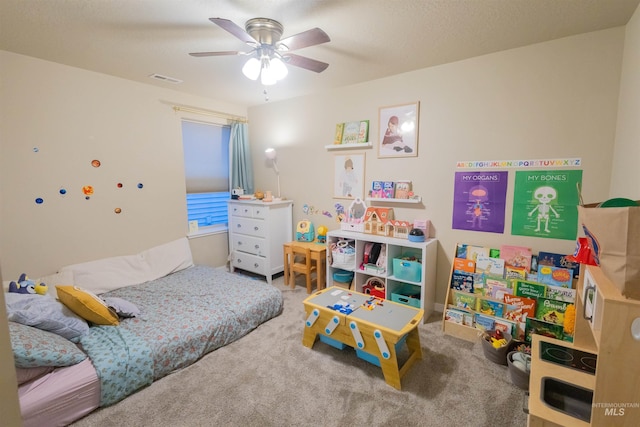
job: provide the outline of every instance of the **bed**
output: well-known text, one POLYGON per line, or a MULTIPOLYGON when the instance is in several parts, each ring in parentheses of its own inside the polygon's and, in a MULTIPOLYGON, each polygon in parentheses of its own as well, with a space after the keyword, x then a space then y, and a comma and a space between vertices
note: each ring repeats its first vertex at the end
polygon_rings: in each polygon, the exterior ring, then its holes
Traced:
POLYGON ((50 283, 74 283, 56 286, 58 301, 53 296, 6 294, 10 331, 18 375, 20 404, 25 427, 66 425, 100 407, 112 405, 138 390, 169 374, 194 363, 204 355, 242 337, 262 323, 280 314, 284 305, 281 292, 266 282, 227 272, 223 269, 192 264, 187 241, 183 239, 132 257, 119 257, 62 268, 50 283), (50 305, 78 323, 63 326, 72 330, 42 329, 42 325, 30 325, 38 315, 30 314, 19 316, 20 307, 28 306, 42 314, 53 308, 41 308, 36 303, 50 305), (97 319, 100 325, 88 320, 86 331, 79 321, 103 311, 98 306, 95 313, 83 313, 90 304, 103 304, 115 319, 116 325, 97 319), (69 302, 67 292, 72 293, 78 298, 95 298, 78 308, 69 302), (43 354, 45 362, 37 360, 43 354))

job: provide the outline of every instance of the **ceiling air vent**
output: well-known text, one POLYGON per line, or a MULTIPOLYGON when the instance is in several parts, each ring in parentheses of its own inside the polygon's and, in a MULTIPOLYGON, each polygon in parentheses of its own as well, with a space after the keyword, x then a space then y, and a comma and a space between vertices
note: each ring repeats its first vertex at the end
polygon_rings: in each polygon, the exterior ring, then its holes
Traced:
POLYGON ((174 84, 179 84, 183 82, 182 80, 167 76, 166 76, 159 74, 153 74, 149 76, 150 78, 174 84))

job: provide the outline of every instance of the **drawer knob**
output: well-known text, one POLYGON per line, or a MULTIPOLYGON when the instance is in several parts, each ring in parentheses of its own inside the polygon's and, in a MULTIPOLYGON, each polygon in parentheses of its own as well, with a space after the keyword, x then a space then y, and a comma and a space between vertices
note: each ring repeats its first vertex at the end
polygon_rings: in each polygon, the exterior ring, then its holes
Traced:
POLYGON ((254 267, 256 268, 260 265, 258 263, 254 263, 254 267))
POLYGON ((260 245, 256 244, 255 247, 255 249, 259 249, 260 245))
POLYGON ((258 225, 257 227, 256 225, 254 228, 255 231, 258 231, 259 229, 258 225))

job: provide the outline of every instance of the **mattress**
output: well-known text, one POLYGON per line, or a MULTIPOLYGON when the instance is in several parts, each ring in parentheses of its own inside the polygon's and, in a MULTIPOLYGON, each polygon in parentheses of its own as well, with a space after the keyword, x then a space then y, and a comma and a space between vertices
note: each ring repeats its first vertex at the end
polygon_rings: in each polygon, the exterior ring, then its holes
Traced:
POLYGON ((24 427, 40 427, 45 426, 50 427, 65 426, 98 408, 100 400, 100 381, 90 360, 86 359, 78 364, 62 368, 58 368, 51 372, 30 382, 20 385, 18 391, 24 427))
POLYGON ((93 326, 80 340, 80 345, 90 358, 72 367, 58 368, 52 372, 19 387, 20 402, 25 427, 66 425, 84 416, 98 407, 111 405, 158 379, 195 362, 206 354, 242 337, 262 323, 280 314, 283 308, 282 294, 278 289, 262 281, 252 279, 217 268, 196 265, 155 280, 137 285, 127 286, 102 294, 101 297, 118 297, 135 304, 141 311, 139 317, 122 319, 119 326, 93 326))

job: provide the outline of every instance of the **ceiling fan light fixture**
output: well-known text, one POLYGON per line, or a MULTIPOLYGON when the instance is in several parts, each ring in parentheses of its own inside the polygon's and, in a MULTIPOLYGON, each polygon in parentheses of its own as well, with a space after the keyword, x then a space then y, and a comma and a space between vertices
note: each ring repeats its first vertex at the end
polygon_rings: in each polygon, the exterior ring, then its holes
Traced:
POLYGON ((262 64, 261 79, 261 83, 266 86, 273 85, 277 82, 275 75, 270 65, 269 59, 263 59, 262 64))
POLYGON ((270 68, 273 73, 276 80, 281 80, 285 78, 288 74, 288 70, 286 66, 282 60, 277 57, 273 57, 270 62, 270 68))
POLYGON ((262 66, 261 61, 255 57, 251 57, 245 64, 242 69, 243 74, 248 78, 252 80, 257 80, 260 74, 262 66))

